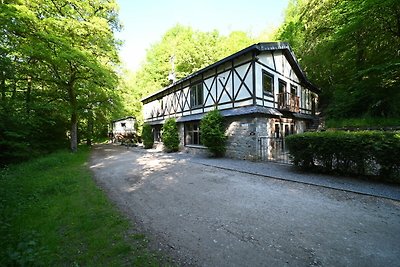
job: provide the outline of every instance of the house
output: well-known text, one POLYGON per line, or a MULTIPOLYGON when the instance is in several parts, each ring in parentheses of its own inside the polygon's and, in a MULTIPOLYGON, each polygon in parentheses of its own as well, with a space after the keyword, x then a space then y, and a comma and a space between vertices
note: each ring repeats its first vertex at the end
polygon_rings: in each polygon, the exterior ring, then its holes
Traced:
POLYGON ((278 42, 268 42, 255 44, 244 49, 196 72, 180 80, 161 90, 142 99, 144 122, 152 125, 155 141, 161 141, 160 136, 161 127, 166 119, 172 117, 178 122, 181 149, 196 153, 204 151, 201 140, 200 127, 200 120, 209 110, 218 109, 225 118, 226 124, 227 146, 226 157, 245 159, 255 159, 263 157, 266 152, 269 158, 273 144, 264 140, 281 139, 290 134, 303 132, 308 128, 312 126, 316 118, 316 113, 319 89, 308 81, 288 43, 278 42))
POLYGON ((136 121, 135 117, 131 116, 130 116, 118 119, 112 121, 111 125, 111 129, 109 132, 110 138, 112 138, 113 142, 117 141, 121 141, 125 138, 130 138, 130 136, 136 136, 136 121))

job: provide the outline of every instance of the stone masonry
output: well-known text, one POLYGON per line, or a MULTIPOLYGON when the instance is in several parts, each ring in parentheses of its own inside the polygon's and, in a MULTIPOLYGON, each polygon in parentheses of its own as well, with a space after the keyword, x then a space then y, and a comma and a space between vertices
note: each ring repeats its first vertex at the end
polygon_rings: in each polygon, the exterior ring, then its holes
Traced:
MULTIPOLYGON (((267 136, 271 137, 274 136, 274 126, 277 122, 278 118, 273 118, 255 114, 248 115, 229 117, 225 117, 225 133, 228 138, 227 139, 226 148, 227 146, 225 157, 248 160, 259 160, 260 150, 259 137, 263 136, 267 136)), ((211 156, 205 146, 187 145, 185 146, 184 142, 185 136, 184 127, 184 123, 178 123, 178 129, 180 141, 180 151, 192 154, 200 154, 206 156, 211 156)), ((303 132, 305 128, 305 121, 293 121, 295 125, 295 133, 303 132)))

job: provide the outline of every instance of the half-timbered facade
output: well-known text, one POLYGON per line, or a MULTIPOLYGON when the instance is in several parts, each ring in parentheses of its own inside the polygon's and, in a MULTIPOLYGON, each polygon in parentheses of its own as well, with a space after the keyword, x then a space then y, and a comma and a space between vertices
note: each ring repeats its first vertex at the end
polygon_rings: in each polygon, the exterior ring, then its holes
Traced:
POLYGON ((155 141, 160 141, 160 133, 163 122, 168 118, 174 117, 179 124, 181 144, 182 148, 187 150, 202 149, 199 121, 209 110, 218 109, 226 117, 227 151, 229 157, 253 159, 259 157, 259 138, 267 136, 278 138, 294 133, 302 132, 313 123, 319 90, 309 82, 300 67, 288 43, 273 42, 255 44, 194 73, 141 100, 144 105, 143 112, 145 122, 153 126, 155 141))

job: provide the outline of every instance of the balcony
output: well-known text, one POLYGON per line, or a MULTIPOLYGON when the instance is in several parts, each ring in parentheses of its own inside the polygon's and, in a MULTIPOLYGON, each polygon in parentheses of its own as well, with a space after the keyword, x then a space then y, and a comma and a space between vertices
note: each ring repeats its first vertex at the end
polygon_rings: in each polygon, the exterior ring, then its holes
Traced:
POLYGON ((277 94, 278 105, 278 109, 286 110, 292 112, 299 112, 300 109, 299 108, 300 98, 297 96, 293 94, 286 92, 282 93, 277 94))

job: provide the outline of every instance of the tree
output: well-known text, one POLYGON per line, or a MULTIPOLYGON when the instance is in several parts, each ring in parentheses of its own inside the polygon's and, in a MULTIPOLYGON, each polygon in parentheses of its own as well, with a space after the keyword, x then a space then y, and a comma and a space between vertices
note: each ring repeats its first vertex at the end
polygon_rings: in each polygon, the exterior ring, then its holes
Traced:
POLYGON ((92 105, 98 105, 109 100, 108 95, 116 83, 117 77, 112 68, 118 61, 116 46, 116 42, 113 36, 113 28, 117 27, 115 11, 116 5, 111 0, 104 3, 100 1, 83 2, 79 1, 73 2, 57 2, 51 1, 51 10, 41 9, 41 6, 36 6, 36 11, 48 13, 48 20, 43 23, 50 33, 42 34, 40 43, 43 49, 38 58, 46 64, 51 74, 49 81, 57 85, 64 92, 69 105, 71 129, 71 151, 77 151, 77 127, 79 113, 86 109, 90 109, 92 105), (54 17, 59 17, 56 23, 54 17), (90 98, 86 97, 90 94, 90 98))
POLYGON ((228 37, 222 36, 216 30, 209 32, 196 31, 190 27, 183 26, 178 24, 167 31, 163 36, 160 41, 154 44, 148 49, 145 61, 139 70, 133 74, 128 73, 124 73, 124 79, 120 84, 121 91, 123 95, 126 109, 128 114, 134 114, 136 118, 140 121, 142 120, 142 104, 140 100, 144 97, 161 89, 169 85, 173 82, 169 78, 173 76, 177 79, 182 78, 227 56, 244 48, 256 42, 245 33, 238 31, 232 32, 228 37))
POLYGON ((143 123, 142 133, 142 137, 141 135, 143 142, 144 148, 149 149, 147 148, 152 148, 154 143, 154 139, 151 126, 150 125, 145 123, 144 125, 143 123))
POLYGON ((217 109, 212 111, 208 112, 206 116, 202 118, 200 126, 201 132, 201 138, 202 142, 214 156, 218 157, 223 156, 226 150, 226 142, 227 138, 225 135, 224 123, 223 122, 224 119, 217 109))
MULTIPOLYGON (((59 116, 60 122, 64 127, 66 117, 69 117, 70 131, 70 146, 72 151, 76 151, 78 140, 78 123, 88 124, 86 135, 90 136, 99 125, 95 123, 95 118, 102 118, 120 103, 114 88, 117 83, 116 67, 118 63, 117 48, 118 43, 114 36, 114 31, 118 29, 117 6, 114 0, 106 0, 82 1, 22 0, 9 2, 0 6, 0 22, 3 26, 1 30, 4 37, 0 42, 0 64, 7 64, 11 68, 0 76, 2 87, 2 99, 15 107, 23 105, 27 114, 26 121, 33 122, 39 110, 53 110, 63 115, 59 116), (24 91, 24 101, 18 95, 18 91, 24 91)), ((50 114, 43 113, 42 120, 50 119, 50 114)), ((64 137, 66 129, 62 129, 64 137)))
POLYGON ((179 150, 179 137, 177 125, 176 120, 173 118, 168 118, 165 122, 162 128, 162 140, 167 152, 175 152, 179 150))
MULTIPOLYGON (((256 40, 250 37, 247 33, 240 31, 233 31, 227 37, 223 37, 219 38, 221 39, 217 45, 219 51, 217 53, 218 58, 220 59, 235 53, 255 43, 257 41, 256 40)), ((212 63, 214 62, 209 62, 212 63)))
POLYGON ((324 111, 328 116, 341 118, 371 116, 376 117, 400 117, 400 109, 398 104, 400 100, 400 62, 398 52, 400 44, 400 2, 395 0, 387 0, 383 1, 375 0, 349 1, 330 0, 326 1, 306 0, 291 1, 288 7, 284 23, 278 32, 278 39, 290 42, 294 50, 310 79, 323 89, 322 100, 322 106, 324 111))

